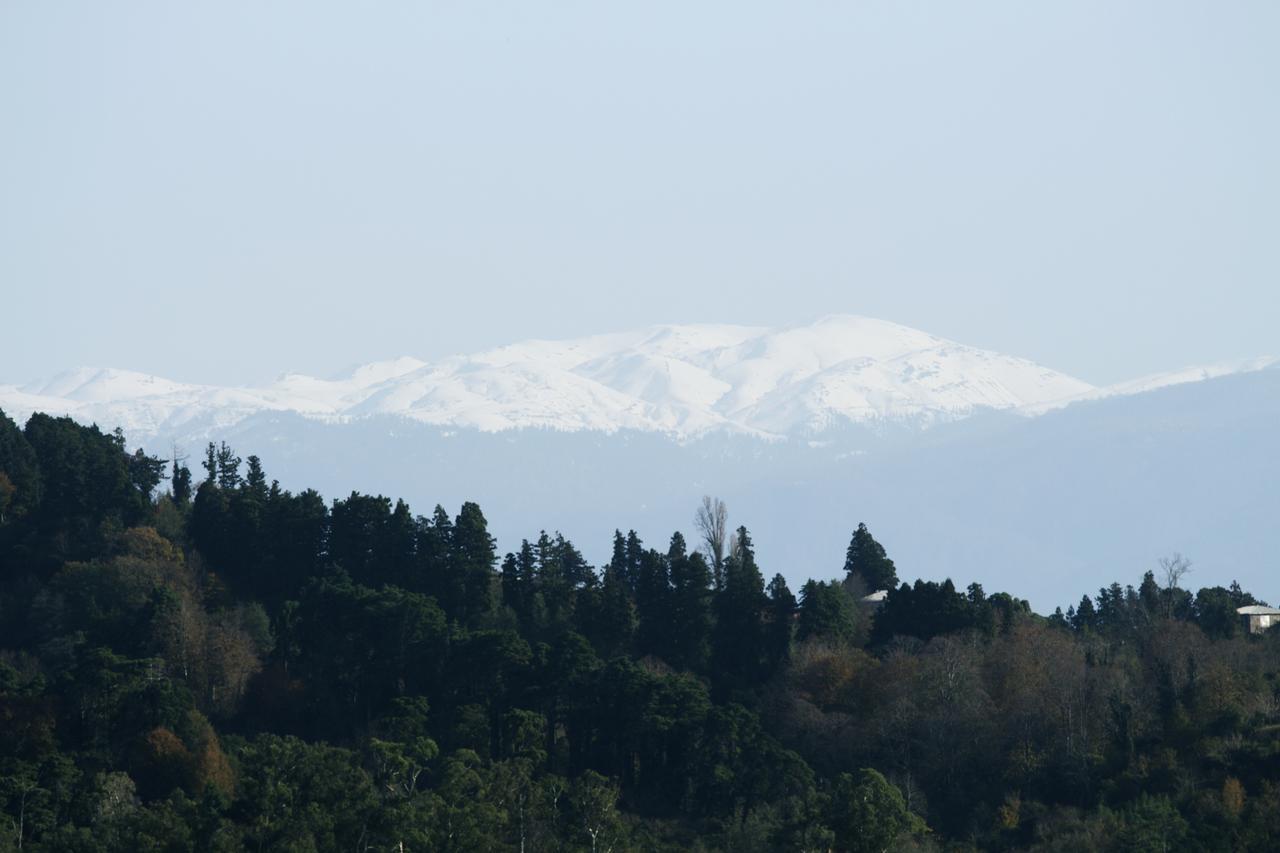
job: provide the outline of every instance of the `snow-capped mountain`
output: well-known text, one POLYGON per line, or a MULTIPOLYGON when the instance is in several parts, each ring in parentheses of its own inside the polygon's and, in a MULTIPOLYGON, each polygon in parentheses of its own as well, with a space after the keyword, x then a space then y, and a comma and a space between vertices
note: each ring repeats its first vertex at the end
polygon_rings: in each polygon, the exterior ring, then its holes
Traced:
POLYGON ((504 549, 541 529, 557 529, 583 545, 593 562, 607 559, 610 530, 634 526, 656 542, 688 526, 692 510, 706 493, 726 499, 735 521, 753 530, 761 562, 796 582, 836 570, 852 527, 865 520, 893 555, 905 577, 980 579, 1052 607, 1085 585, 1129 577, 1175 549, 1194 556, 1208 585, 1238 580, 1261 590, 1277 575, 1280 459, 1280 359, 1263 359, 1193 368, 1098 388, 1024 360, 969 347, 891 323, 844 315, 779 329, 716 325, 663 326, 565 341, 531 341, 427 363, 410 357, 363 366, 336 380, 289 374, 264 387, 241 388, 188 384, 121 370, 83 368, 21 386, 0 386, 0 409, 21 424, 33 412, 65 413, 107 429, 122 426, 131 445, 166 456, 225 439, 242 454, 257 453, 270 476, 288 489, 314 488, 331 497, 357 491, 403 497, 417 510, 479 501, 504 549))
POLYGON ((429 363, 410 358, 367 365, 336 381, 290 373, 266 387, 240 388, 187 384, 123 370, 82 368, 22 386, 0 386, 0 407, 19 419, 36 410, 65 414, 109 428, 118 425, 136 439, 181 432, 185 427, 223 428, 262 412, 291 412, 322 420, 348 420, 388 414, 438 426, 472 428, 491 432, 529 427, 571 431, 641 430, 685 439, 718 430, 768 437, 814 435, 842 425, 895 422, 922 425, 962 418, 980 409, 1026 410, 1097 391, 1086 383, 1025 360, 970 347, 889 322, 854 316, 831 316, 811 324, 777 329, 722 325, 671 325, 563 341, 535 340, 429 363))
POLYGON ((1154 374, 1099 388, 1094 388, 1077 395, 1035 404, 1024 409, 1024 414, 1035 415, 1082 401, 1103 399, 1108 397, 1134 395, 1172 386, 1208 380, 1229 375, 1250 373, 1280 366, 1280 357, 1257 357, 1248 359, 1217 362, 1210 364, 1154 374))

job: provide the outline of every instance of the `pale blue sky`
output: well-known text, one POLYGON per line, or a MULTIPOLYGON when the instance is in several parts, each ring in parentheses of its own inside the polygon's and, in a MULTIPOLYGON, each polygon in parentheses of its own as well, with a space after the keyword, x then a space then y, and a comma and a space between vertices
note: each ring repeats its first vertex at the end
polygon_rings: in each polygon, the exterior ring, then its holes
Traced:
POLYGON ((560 337, 658 322, 707 321, 778 324, 835 312, 865 313, 1034 359, 1098 383, 1192 363, 1280 351, 1280 2, 1196 2, 489 3, 9 3, 0 4, 0 382, 22 381, 77 364, 121 366, 197 381, 258 382, 289 368, 321 373, 399 353, 429 358, 532 336, 560 337))

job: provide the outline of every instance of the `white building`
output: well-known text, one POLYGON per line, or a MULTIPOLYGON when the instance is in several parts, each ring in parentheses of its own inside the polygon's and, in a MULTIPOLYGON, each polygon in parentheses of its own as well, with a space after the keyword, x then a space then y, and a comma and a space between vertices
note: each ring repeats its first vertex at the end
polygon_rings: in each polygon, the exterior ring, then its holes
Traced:
POLYGON ((1237 613, 1241 616, 1249 633, 1257 634, 1263 632, 1280 623, 1280 609, 1262 605, 1248 605, 1237 609, 1237 613))

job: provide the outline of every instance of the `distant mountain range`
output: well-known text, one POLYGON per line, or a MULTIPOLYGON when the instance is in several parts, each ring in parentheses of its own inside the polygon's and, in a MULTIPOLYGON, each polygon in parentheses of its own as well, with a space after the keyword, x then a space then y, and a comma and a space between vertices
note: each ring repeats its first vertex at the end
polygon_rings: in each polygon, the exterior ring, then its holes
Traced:
POLYGON ((337 380, 288 373, 267 387, 243 388, 188 384, 112 368, 81 368, 21 386, 0 386, 0 407, 20 418, 33 411, 64 413, 108 427, 121 426, 133 440, 215 433, 261 413, 291 413, 333 423, 389 415, 440 427, 472 428, 488 432, 527 428, 653 432, 684 440, 720 431, 772 439, 814 437, 851 425, 924 427, 967 417, 981 410, 1011 410, 1033 415, 1072 402, 1266 366, 1273 359, 1191 370, 1101 389, 1030 361, 970 347, 889 322, 854 316, 831 316, 811 324, 775 329, 720 325, 671 325, 565 341, 530 341, 427 364, 411 357, 366 365, 337 380))
POLYGON ((563 530, 596 562, 604 561, 613 527, 634 527, 656 547, 676 528, 690 534, 692 510, 703 493, 725 498, 733 521, 752 528, 763 567, 794 582, 837 574, 851 529, 865 520, 898 562, 902 576, 980 580, 991 590, 1004 588, 1048 610, 1082 585, 1137 581, 1159 558, 1179 549, 1197 562, 1190 582, 1211 586, 1237 578, 1261 597, 1280 600, 1280 360, 1268 358, 1185 369, 1100 388, 1028 361, 958 344, 892 323, 839 315, 782 330, 710 325, 664 326, 562 342, 532 341, 430 363, 407 358, 367 365, 338 380, 288 374, 266 388, 234 388, 186 384, 117 369, 85 368, 21 386, 0 386, 0 409, 21 423, 35 410, 124 429, 130 442, 166 456, 173 441, 197 458, 204 440, 228 440, 243 454, 256 453, 286 488, 316 487, 331 498, 357 490, 406 497, 417 512, 479 500, 504 551, 543 528, 563 530))

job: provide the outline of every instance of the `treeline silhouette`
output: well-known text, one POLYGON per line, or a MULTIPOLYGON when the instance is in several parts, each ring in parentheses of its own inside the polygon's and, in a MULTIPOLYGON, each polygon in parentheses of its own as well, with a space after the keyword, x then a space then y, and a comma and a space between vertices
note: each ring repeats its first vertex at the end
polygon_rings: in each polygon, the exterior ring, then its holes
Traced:
POLYGON ((22 428, 0 412, 0 849, 56 851, 157 850, 423 851, 452 850, 1274 850, 1280 843, 1280 633, 1247 635, 1234 609, 1255 600, 1236 586, 1182 590, 1185 562, 1166 563, 1163 582, 1149 571, 1136 588, 1113 585, 1045 618, 1015 597, 946 581, 898 584, 896 566, 864 525, 857 526, 835 580, 808 580, 796 595, 779 573, 766 582, 746 527, 693 548, 679 532, 655 549, 633 532, 614 534, 612 559, 597 571, 563 535, 543 533, 500 556, 479 505, 416 516, 405 502, 355 493, 329 503, 314 491, 288 492, 226 444, 208 447, 198 479, 184 463, 126 451, 124 436, 37 413, 22 428))

